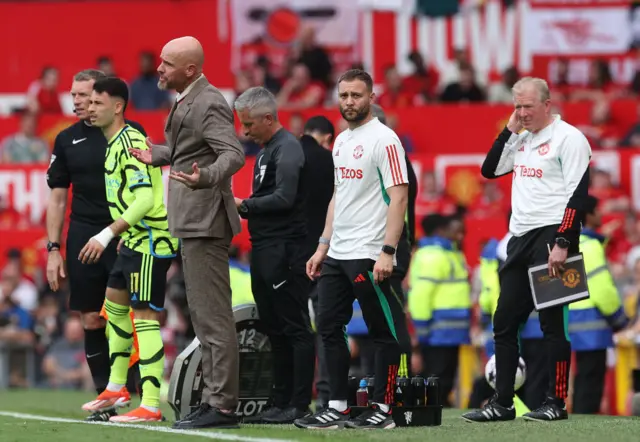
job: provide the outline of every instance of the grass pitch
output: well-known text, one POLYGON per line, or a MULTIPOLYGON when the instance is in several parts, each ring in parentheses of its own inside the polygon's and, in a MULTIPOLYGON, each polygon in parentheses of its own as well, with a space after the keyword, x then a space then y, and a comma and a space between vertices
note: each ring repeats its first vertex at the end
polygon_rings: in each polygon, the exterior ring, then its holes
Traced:
MULTIPOLYGON (((170 422, 165 423, 138 425, 88 424, 81 422, 87 414, 80 410, 80 406, 93 397, 85 393, 42 390, 25 390, 21 391, 0 391, 0 442, 87 442, 100 441, 173 442, 177 440, 231 440, 241 442, 311 441, 327 440, 331 442, 361 440, 387 442, 419 441, 456 442, 526 442, 577 441, 638 442, 640 438, 640 418, 629 417, 585 416, 572 415, 568 421, 545 423, 526 422, 521 419, 506 423, 476 424, 465 423, 459 417, 463 410, 445 410, 442 426, 376 431, 354 430, 320 431, 299 430, 293 426, 279 426, 245 425, 240 430, 194 431, 170 430, 170 422)), ((167 405, 162 409, 169 420, 173 421, 173 414, 167 405)))

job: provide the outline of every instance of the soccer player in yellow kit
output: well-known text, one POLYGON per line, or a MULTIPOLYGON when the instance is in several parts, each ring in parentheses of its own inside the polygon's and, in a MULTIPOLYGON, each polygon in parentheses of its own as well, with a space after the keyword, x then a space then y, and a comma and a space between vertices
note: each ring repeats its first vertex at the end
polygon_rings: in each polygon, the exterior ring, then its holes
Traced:
POLYGON ((163 198, 162 170, 141 163, 129 154, 128 148, 147 149, 143 135, 124 122, 124 113, 128 100, 128 86, 120 78, 110 77, 97 81, 94 85, 89 111, 92 125, 101 128, 108 142, 105 164, 105 174, 107 199, 114 222, 89 240, 78 257, 83 263, 98 260, 105 247, 113 237, 120 236, 123 242, 117 259, 108 281, 104 308, 108 316, 108 325, 111 372, 107 389, 93 401, 86 403, 82 408, 87 411, 103 411, 128 405, 132 399, 125 385, 133 340, 134 325, 138 336, 142 395, 141 406, 123 415, 112 416, 110 420, 116 422, 160 421, 159 398, 164 365, 164 349, 160 331, 159 316, 164 307, 166 274, 178 249, 179 241, 169 235, 167 213, 163 198), (130 308, 134 309, 133 322, 130 316, 130 308))

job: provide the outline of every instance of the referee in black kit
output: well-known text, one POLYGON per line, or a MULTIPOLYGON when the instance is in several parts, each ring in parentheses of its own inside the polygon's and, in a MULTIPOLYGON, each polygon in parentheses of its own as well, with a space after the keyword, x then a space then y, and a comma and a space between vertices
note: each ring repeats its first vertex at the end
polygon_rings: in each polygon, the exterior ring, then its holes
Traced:
POLYGON ((315 368, 315 344, 309 316, 309 286, 305 271, 305 251, 302 245, 307 237, 304 180, 306 161, 302 148, 297 138, 282 127, 278 119, 276 99, 267 89, 254 86, 238 97, 234 105, 246 136, 263 146, 255 160, 252 196, 244 200, 236 199, 239 215, 247 220, 252 245, 251 262, 251 276, 252 290, 261 321, 265 324, 272 348, 274 381, 270 408, 246 422, 276 424, 290 423, 309 414, 315 368))
MULTIPOLYGON (((512 214, 509 229, 513 236, 507 245, 507 257, 499 272, 501 290, 493 321, 496 363, 496 396, 482 409, 464 414, 463 419, 472 422, 503 421, 516 419, 513 403, 515 375, 518 361, 518 330, 526 321, 534 307, 528 279, 528 267, 548 262, 550 277, 560 277, 568 255, 579 252, 579 236, 587 202, 591 149, 585 136, 576 128, 561 120, 560 115, 551 115, 550 93, 546 81, 526 76, 513 86, 515 110, 506 127, 496 139, 482 166, 482 175, 489 179, 512 174, 512 214)), ((568 306, 560 306, 539 310, 539 317, 547 351, 549 384, 544 405, 522 416, 525 420, 542 421, 554 421, 568 418, 565 403, 568 391, 571 351, 567 328, 568 306)))
MULTIPOLYGON (((77 257, 87 241, 113 222, 109 210, 106 197, 104 165, 107 143, 101 130, 90 125, 88 110, 94 82, 106 76, 99 70, 84 70, 74 76, 71 89, 75 113, 79 121, 59 133, 56 138, 47 174, 47 183, 51 190, 47 208, 46 223, 48 242, 47 279, 52 290, 57 291, 60 286, 60 278, 65 278, 68 272, 70 294, 69 309, 81 313, 84 330, 85 352, 96 390, 99 395, 107 386, 110 372, 110 359, 105 320, 99 316, 105 297, 108 278, 117 256, 116 250, 119 238, 114 238, 96 264, 83 264, 77 257), (60 251, 61 235, 66 211, 68 190, 72 186, 71 212, 66 247, 66 274, 64 260, 60 251)), ((94 413, 88 417, 88 421, 107 421, 116 411, 94 413)), ((134 122, 126 122, 146 135, 142 127, 134 122)), ((127 387, 131 391, 137 391, 132 377, 127 387)), ((129 369, 130 377, 139 371, 135 366, 129 369)))

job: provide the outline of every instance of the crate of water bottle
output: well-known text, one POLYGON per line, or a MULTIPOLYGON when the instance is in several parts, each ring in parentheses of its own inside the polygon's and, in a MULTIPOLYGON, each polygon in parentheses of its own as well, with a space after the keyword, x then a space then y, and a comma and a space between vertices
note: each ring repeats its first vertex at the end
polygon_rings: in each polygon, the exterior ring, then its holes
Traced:
MULTIPOLYGON (((416 376, 409 378, 401 376, 397 378, 394 388, 394 399, 391 407, 393 419, 397 426, 436 426, 441 425, 442 413, 442 407, 440 403, 438 378, 432 377, 425 379, 421 376, 416 376)), ((351 417, 355 417, 368 409, 371 404, 375 386, 375 380, 373 375, 360 379, 351 408, 351 417)))

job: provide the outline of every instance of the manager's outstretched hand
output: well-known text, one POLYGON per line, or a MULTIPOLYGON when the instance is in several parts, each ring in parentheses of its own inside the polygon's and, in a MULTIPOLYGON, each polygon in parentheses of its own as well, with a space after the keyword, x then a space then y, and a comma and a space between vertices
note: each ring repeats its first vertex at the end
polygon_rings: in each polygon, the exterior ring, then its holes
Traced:
POLYGON ((177 171, 179 172, 170 172, 169 178, 179 182, 183 184, 192 189, 196 188, 196 186, 200 178, 200 169, 195 161, 192 165, 193 174, 187 174, 183 172, 177 171))
POLYGON ((144 150, 132 148, 128 149, 129 153, 135 158, 141 162, 148 165, 152 165, 152 150, 154 145, 148 137, 145 140, 149 150, 144 150))

